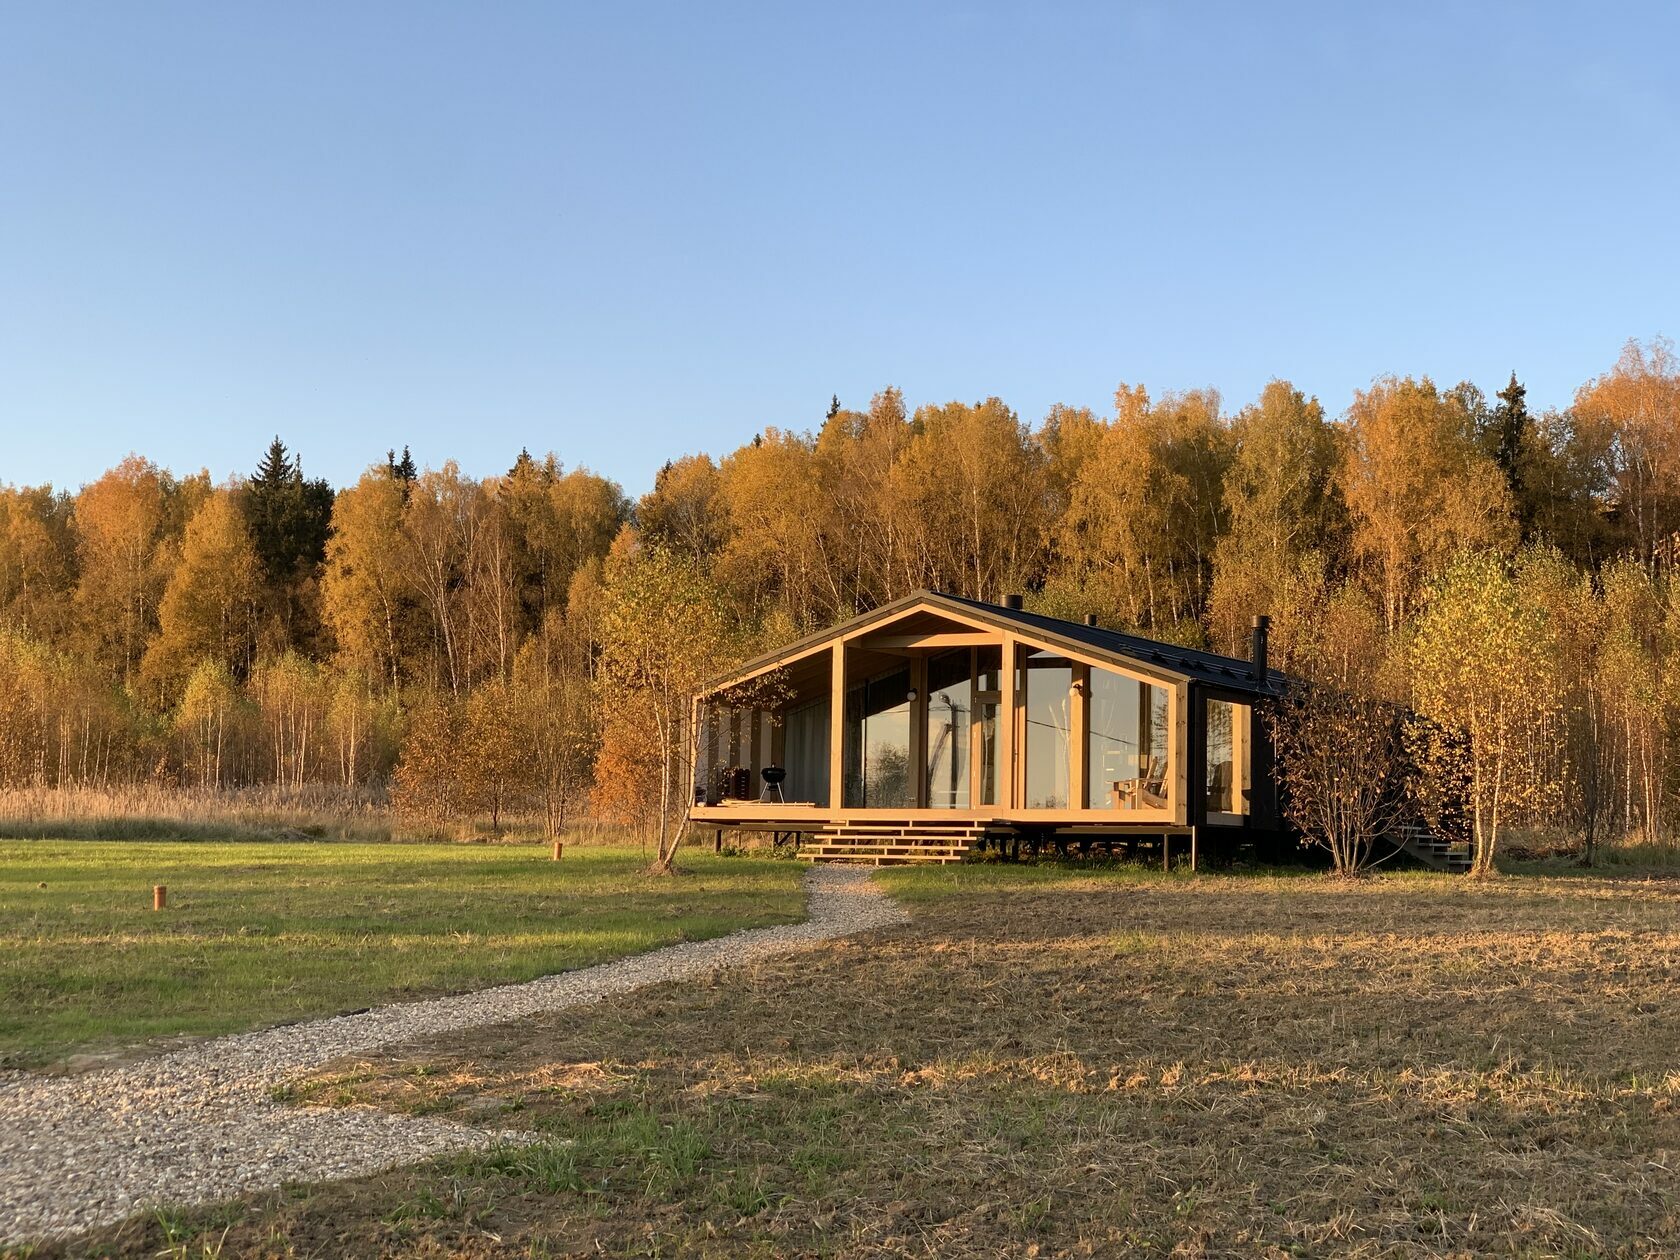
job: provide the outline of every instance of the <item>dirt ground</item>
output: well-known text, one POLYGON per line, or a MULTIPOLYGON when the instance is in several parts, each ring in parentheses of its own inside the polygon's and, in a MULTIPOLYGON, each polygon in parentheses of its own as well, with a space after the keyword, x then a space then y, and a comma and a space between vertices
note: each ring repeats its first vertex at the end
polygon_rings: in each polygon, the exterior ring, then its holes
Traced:
POLYGON ((766 963, 695 987, 662 986, 596 1011, 485 1031, 334 1069, 295 1092, 308 1105, 373 1105, 528 1131, 531 1139, 484 1154, 345 1184, 299 1188, 205 1211, 157 1214, 73 1245, 68 1254, 223 1256, 1467 1256, 1652 1256, 1680 1254, 1680 881, 1385 876, 1351 887, 1323 877, 1056 875, 963 870, 895 881, 914 913, 912 925, 766 963))

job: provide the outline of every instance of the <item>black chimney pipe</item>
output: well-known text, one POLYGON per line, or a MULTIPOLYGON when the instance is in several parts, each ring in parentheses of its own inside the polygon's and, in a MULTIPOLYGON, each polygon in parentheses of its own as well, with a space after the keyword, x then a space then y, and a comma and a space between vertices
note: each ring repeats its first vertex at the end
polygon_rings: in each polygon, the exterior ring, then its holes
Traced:
POLYGON ((1268 679, 1268 638, 1269 615, 1255 615, 1252 621, 1251 654, 1251 674, 1254 679, 1263 683, 1268 679))
POLYGON ((1006 609, 1015 610, 1022 610, 1024 606, 1024 596, 1018 593, 1004 594, 1003 605, 1006 609))

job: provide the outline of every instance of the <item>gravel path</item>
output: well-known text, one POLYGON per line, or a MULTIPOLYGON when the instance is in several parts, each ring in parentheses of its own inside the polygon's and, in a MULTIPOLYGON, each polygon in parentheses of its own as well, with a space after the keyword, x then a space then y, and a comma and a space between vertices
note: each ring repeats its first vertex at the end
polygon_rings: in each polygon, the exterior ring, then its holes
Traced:
POLYGON ((14 1076, 0 1084, 0 1245, 112 1224, 153 1204, 185 1205, 213 1201, 280 1185, 351 1177, 497 1141, 506 1135, 432 1118, 402 1117, 363 1108, 339 1110, 283 1106, 271 1099, 275 1088, 329 1061, 419 1039, 588 1004, 651 984, 697 975, 905 920, 906 916, 861 870, 818 866, 807 875, 808 919, 797 925, 752 929, 523 983, 217 1039, 153 1059, 69 1077, 14 1076))

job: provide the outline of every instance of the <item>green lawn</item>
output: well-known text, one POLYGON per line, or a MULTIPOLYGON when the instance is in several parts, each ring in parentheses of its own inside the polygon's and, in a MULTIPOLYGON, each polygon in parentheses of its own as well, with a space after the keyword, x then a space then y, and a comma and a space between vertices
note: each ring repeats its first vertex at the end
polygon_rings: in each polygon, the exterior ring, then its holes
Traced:
POLYGON ((624 848, 574 848, 557 864, 540 847, 299 843, 143 843, 0 841, 0 1064, 16 1067, 174 1034, 206 1035, 359 1009, 370 1005, 521 980, 745 927, 797 921, 803 913, 799 863, 685 853, 683 875, 648 875, 640 851, 624 848), (168 910, 152 911, 152 885, 168 885, 168 910))

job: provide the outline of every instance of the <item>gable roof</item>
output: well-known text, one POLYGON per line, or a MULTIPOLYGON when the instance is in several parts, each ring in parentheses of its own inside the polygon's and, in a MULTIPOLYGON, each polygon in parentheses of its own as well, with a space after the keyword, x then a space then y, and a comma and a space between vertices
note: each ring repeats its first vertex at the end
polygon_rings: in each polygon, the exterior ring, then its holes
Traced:
MULTIPOLYGON (((1181 646, 1118 631, 948 594, 931 592, 940 599, 1001 620, 1007 620, 1027 633, 1023 637, 1048 636, 1071 640, 1095 651, 1163 669, 1191 680, 1257 694, 1269 694, 1273 688, 1261 685, 1253 676, 1250 661, 1181 646)), ((1278 670, 1269 670, 1268 683, 1281 684, 1285 676, 1278 670)))
POLYGON ((1053 646, 1060 642, 1114 660, 1118 664, 1133 663, 1149 672, 1168 675, 1255 696, 1274 694, 1286 678, 1279 670, 1269 670, 1266 684, 1254 679, 1248 660, 1212 653, 938 591, 921 590, 805 637, 746 663, 714 682, 712 691, 748 678, 788 658, 876 622, 887 623, 920 608, 948 611, 1015 631, 1023 638, 1053 646))

